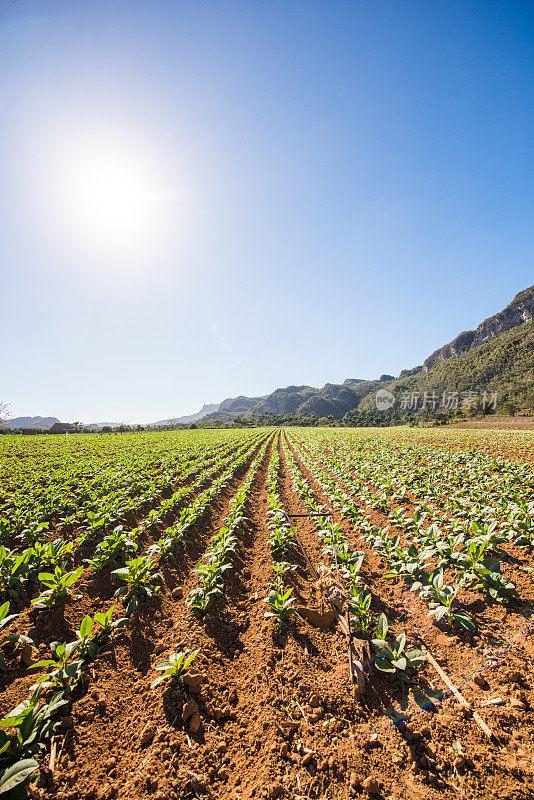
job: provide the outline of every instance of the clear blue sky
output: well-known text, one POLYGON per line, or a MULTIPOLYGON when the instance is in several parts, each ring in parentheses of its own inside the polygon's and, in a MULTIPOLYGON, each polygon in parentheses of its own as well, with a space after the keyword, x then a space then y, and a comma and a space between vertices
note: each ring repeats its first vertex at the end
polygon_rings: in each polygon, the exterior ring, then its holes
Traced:
POLYGON ((159 1, 0 2, 0 311, 1 343, 0 399, 11 402, 12 415, 55 415, 64 420, 144 422, 195 411, 203 404, 239 394, 263 394, 290 383, 320 385, 353 377, 371 378, 418 364, 437 347, 501 309, 519 290, 534 283, 534 6, 532 2, 372 1, 159 1))

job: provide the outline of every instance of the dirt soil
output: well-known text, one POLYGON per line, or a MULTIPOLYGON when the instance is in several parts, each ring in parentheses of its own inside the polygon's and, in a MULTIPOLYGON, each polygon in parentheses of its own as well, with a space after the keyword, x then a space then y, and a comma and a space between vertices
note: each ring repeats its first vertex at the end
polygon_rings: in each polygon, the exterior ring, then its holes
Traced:
POLYGON ((534 430, 534 416, 496 417, 489 415, 482 419, 475 419, 464 422, 456 422, 446 426, 448 428, 473 429, 489 429, 534 430))

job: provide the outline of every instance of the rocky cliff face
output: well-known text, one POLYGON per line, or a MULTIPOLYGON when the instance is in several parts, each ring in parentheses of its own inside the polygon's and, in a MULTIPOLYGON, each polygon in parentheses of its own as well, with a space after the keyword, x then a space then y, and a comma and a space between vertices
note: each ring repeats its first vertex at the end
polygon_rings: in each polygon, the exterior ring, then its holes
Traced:
POLYGON ((475 331, 467 331, 460 334, 451 342, 431 354, 425 361, 423 365, 423 371, 426 372, 437 364, 466 352, 470 349, 487 341, 517 326, 534 319, 534 286, 518 293, 512 302, 502 311, 481 323, 475 331))
POLYGON ((262 397, 255 397, 237 396, 239 397, 226 399, 218 406, 218 412, 223 413, 243 413, 248 411, 264 398, 262 397))
POLYGON ((467 331, 461 333, 451 342, 440 348, 430 355, 424 362, 422 371, 426 372, 437 364, 442 362, 449 358, 457 356, 466 351, 470 348, 475 337, 475 331, 467 331))
POLYGON ((481 323, 476 330, 474 339, 473 346, 480 344, 511 329, 512 328, 534 319, 534 286, 518 293, 512 302, 502 311, 481 323))

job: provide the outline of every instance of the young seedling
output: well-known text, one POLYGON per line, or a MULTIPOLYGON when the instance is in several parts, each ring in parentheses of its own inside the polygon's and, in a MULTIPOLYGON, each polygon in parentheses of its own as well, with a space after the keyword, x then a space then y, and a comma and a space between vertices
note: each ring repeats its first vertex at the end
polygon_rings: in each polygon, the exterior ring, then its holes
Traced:
POLYGON ((61 603, 65 603, 72 593, 71 587, 80 577, 83 571, 83 567, 80 567, 76 570, 69 572, 65 572, 57 565, 53 573, 41 572, 38 576, 40 582, 49 587, 46 591, 42 592, 40 596, 32 600, 32 603, 39 613, 43 613, 61 603))
POLYGON ((163 671, 163 674, 156 678, 151 684, 151 688, 154 689, 163 682, 167 680, 174 681, 181 683, 188 668, 200 652, 200 648, 188 655, 189 651, 176 653, 171 654, 168 660, 162 662, 154 667, 157 671, 163 671))
POLYGON ((6 592, 13 597, 22 597, 26 594, 24 585, 28 570, 28 562, 30 554, 30 549, 26 550, 19 555, 9 550, 2 544, 0 547, 0 578, 1 584, 6 592))
POLYGON ((287 625, 291 616, 297 612, 293 607, 294 599, 291 595, 293 591, 292 587, 284 592, 284 587, 278 587, 271 590, 265 601, 268 605, 270 610, 264 614, 265 618, 274 618, 276 625, 283 630, 287 625))
POLYGON ((85 562, 97 571, 109 565, 114 565, 134 555, 137 548, 137 543, 132 535, 125 532, 121 524, 113 529, 112 533, 107 536, 95 549, 94 555, 92 559, 87 559, 85 562))
POLYGON ((153 597, 161 587, 156 582, 161 579, 161 575, 155 571, 155 562, 143 555, 127 562, 125 567, 112 571, 113 575, 126 584, 115 591, 115 596, 122 598, 126 608, 126 615, 129 616, 137 610, 142 599, 153 597))
POLYGON ((26 796, 25 788, 31 776, 38 768, 39 764, 36 758, 42 758, 49 746, 49 739, 59 732, 60 721, 55 718, 68 701, 60 695, 56 695, 46 703, 42 704, 40 700, 41 687, 39 685, 33 692, 29 698, 21 703, 0 721, 0 794, 5 794, 5 798, 21 798, 26 796))
POLYGON ((37 669, 45 667, 53 668, 50 671, 38 677, 33 688, 41 685, 43 689, 50 689, 54 692, 60 692, 65 695, 74 690, 80 682, 82 677, 83 658, 73 660, 72 656, 80 649, 80 640, 67 643, 54 642, 50 645, 52 653, 52 658, 42 660, 31 665, 30 669, 37 669))
POLYGON ((476 632, 477 628, 475 623, 469 614, 464 610, 460 608, 456 609, 453 606, 457 594, 460 588, 460 584, 444 585, 444 578, 442 570, 434 570, 429 577, 429 583, 425 586, 414 584, 411 589, 416 590, 416 587, 421 589, 420 594, 421 598, 430 598, 430 608, 429 617, 433 616, 438 621, 444 618, 449 620, 456 627, 470 633, 476 632))
POLYGON ((58 566, 60 567, 70 559, 74 546, 74 542, 66 543, 63 539, 59 538, 51 542, 43 543, 36 541, 30 551, 28 565, 29 571, 29 575, 32 579, 41 571, 54 569, 58 566))
POLYGON ((425 654, 421 650, 415 649, 406 650, 406 635, 404 632, 397 636, 391 647, 385 639, 387 628, 385 633, 381 625, 376 627, 378 637, 372 640, 373 647, 377 655, 375 662, 375 666, 379 671, 391 674, 398 673, 398 676, 405 682, 410 682, 408 672, 414 669, 424 662, 426 658, 425 654))
POLYGON ((128 618, 122 618, 112 621, 111 619, 115 606, 113 606, 105 613, 99 613, 95 614, 94 618, 88 615, 83 619, 80 628, 76 633, 77 635, 78 651, 81 657, 93 660, 101 654, 108 643, 111 635, 114 630, 127 624, 128 618), (95 630, 95 624, 99 626, 99 630, 95 630))
POLYGON ((224 578, 224 573, 232 568, 232 563, 220 563, 217 557, 213 556, 204 564, 200 564, 195 570, 200 576, 201 585, 189 593, 188 603, 192 614, 198 618, 202 618, 211 608, 217 599, 223 596, 224 578))
POLYGON ((351 620, 351 624, 355 625, 355 632, 365 635, 369 634, 373 622, 373 618, 370 610, 370 606, 372 599, 371 591, 364 585, 358 585, 353 583, 350 588, 350 592, 348 602, 349 611, 357 616, 355 620, 351 620))
POLYGON ((274 582, 270 585, 274 588, 283 588, 283 578, 287 573, 295 571, 297 568, 297 566, 285 561, 275 562, 271 565, 275 574, 274 582))

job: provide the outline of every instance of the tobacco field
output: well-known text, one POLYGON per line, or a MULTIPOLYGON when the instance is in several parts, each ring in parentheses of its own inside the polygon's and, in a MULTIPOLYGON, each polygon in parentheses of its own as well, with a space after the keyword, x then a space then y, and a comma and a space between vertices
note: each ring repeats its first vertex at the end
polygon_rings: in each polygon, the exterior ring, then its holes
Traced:
POLYGON ((0 437, 0 800, 24 797, 76 800, 211 798, 381 798, 391 800, 418 798, 531 798, 534 791, 534 445, 530 431, 381 428, 246 428, 159 433, 0 437))

